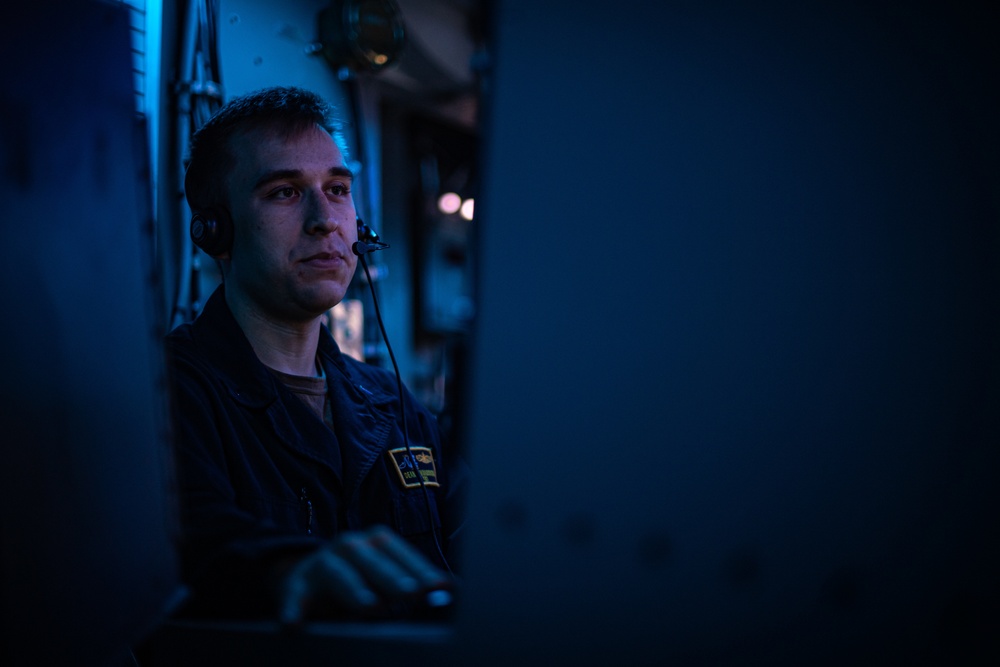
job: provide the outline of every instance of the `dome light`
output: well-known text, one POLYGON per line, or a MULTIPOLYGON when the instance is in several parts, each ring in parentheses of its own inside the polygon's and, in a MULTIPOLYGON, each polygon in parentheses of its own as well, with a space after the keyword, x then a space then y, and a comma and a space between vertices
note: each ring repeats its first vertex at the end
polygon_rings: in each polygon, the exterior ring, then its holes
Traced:
POLYGON ((458 194, 452 192, 448 192, 441 195, 438 200, 437 204, 440 211, 445 214, 452 214, 458 211, 462 205, 462 201, 458 194))

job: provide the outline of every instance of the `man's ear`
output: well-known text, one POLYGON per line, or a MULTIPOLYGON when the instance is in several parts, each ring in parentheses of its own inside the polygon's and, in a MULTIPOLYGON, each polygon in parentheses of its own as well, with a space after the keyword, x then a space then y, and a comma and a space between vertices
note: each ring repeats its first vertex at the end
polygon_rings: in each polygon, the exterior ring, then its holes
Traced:
POLYGON ((222 282, 225 282, 227 276, 231 269, 231 252, 228 251, 222 255, 213 258, 219 273, 222 282))

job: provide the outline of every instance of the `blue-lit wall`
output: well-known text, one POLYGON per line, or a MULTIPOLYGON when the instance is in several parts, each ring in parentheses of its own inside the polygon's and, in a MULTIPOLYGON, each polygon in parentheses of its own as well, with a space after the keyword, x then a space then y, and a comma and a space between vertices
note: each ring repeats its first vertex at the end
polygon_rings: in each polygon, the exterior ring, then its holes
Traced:
POLYGON ((480 204, 481 273, 468 438, 475 474, 466 549, 467 603, 464 656, 492 665, 520 659, 585 664, 965 664, 981 651, 997 656, 998 584, 997 474, 1000 415, 998 168, 996 12, 873 3, 698 3, 498 2, 493 26, 496 46, 485 119, 485 173, 480 204))
POLYGON ((125 665, 132 646, 161 620, 180 591, 173 544, 175 518, 168 489, 172 470, 167 445, 160 319, 154 300, 153 246, 145 138, 136 115, 127 9, 108 3, 58 3, 19 8, 21 21, 3 23, 0 53, 5 64, 0 92, 0 253, 3 370, 0 393, 0 665, 125 665))

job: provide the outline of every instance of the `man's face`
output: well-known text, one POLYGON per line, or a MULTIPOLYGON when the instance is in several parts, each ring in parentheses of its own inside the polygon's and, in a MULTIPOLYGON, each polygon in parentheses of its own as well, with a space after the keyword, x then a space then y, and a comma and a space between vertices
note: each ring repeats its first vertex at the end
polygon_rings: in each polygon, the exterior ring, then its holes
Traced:
POLYGON ((235 229, 232 250, 224 263, 227 298, 239 298, 268 320, 280 322, 301 322, 314 318, 335 305, 343 298, 355 270, 357 259, 350 248, 357 239, 356 214, 351 193, 352 179, 340 151, 329 134, 317 126, 285 139, 273 131, 255 131, 236 136, 229 146, 238 160, 227 181, 230 210, 235 229))

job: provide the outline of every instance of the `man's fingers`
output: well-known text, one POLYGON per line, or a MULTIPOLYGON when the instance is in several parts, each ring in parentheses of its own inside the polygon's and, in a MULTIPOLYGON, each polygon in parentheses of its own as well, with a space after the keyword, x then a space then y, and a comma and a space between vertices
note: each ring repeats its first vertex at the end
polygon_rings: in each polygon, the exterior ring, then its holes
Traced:
POLYGON ((278 588, 279 604, 279 619, 286 624, 296 624, 302 621, 305 614, 305 607, 307 603, 308 589, 304 575, 298 572, 298 567, 293 567, 291 571, 283 578, 278 588))
POLYGON ((375 526, 367 531, 369 540, 374 547, 386 554, 396 563, 419 581, 423 589, 450 587, 452 582, 444 572, 434 565, 415 547, 385 526, 375 526))
POLYGON ((434 590, 441 591, 452 586, 448 575, 433 565, 424 555, 398 535, 383 525, 360 532, 345 532, 327 548, 320 549, 291 566, 281 579, 277 590, 279 618, 286 624, 295 624, 325 607, 362 611, 375 609, 381 601, 406 600, 434 590))
POLYGON ((367 532, 346 534, 336 542, 335 552, 356 567, 377 591, 390 596, 403 596, 415 594, 422 589, 422 582, 381 548, 374 543, 367 532))
POLYGON ((356 609, 371 607, 377 603, 378 599, 363 576, 347 561, 335 553, 327 549, 319 551, 320 560, 314 565, 312 576, 317 590, 330 592, 335 599, 346 601, 348 605, 356 609))
POLYGON ((279 612, 282 622, 289 624, 299 623, 308 614, 310 606, 316 601, 332 601, 335 606, 362 611, 376 605, 379 599, 353 565, 328 549, 322 549, 307 557, 290 570, 279 588, 279 612))

